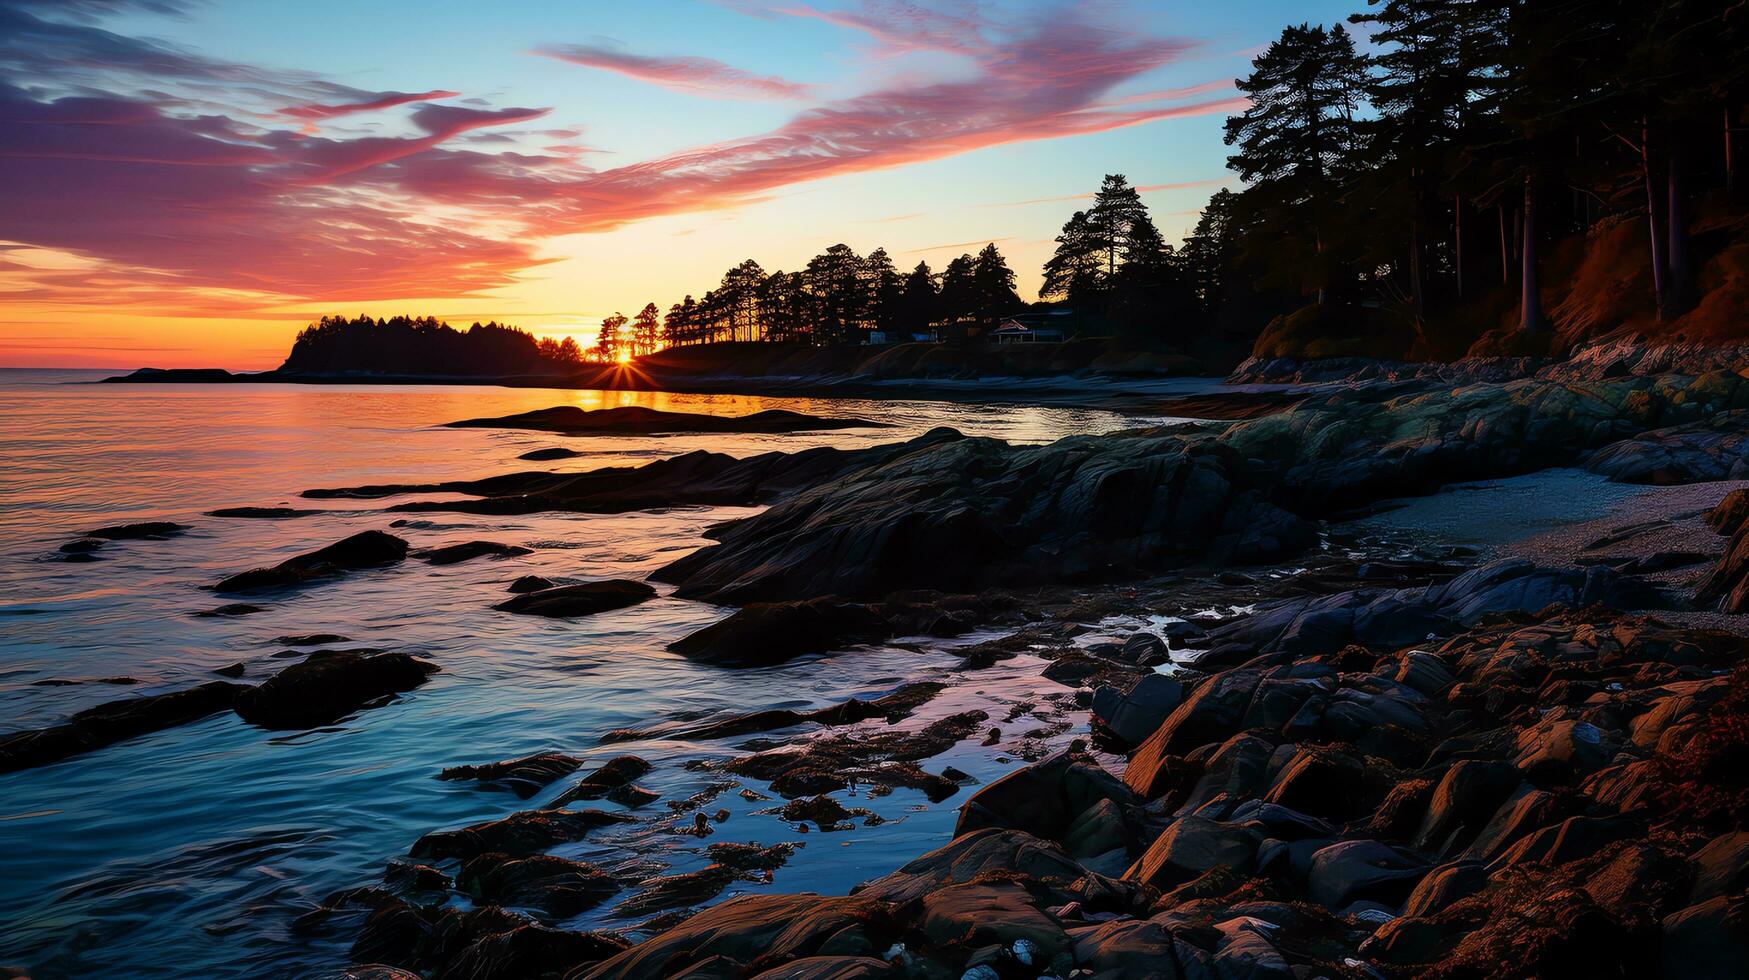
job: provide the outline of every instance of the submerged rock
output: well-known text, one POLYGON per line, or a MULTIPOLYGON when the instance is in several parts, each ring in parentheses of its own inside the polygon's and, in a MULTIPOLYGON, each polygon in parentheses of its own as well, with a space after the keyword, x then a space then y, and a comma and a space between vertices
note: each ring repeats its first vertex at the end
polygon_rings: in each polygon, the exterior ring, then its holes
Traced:
POLYGON ((456 879, 457 887, 479 901, 505 906, 534 909, 552 918, 565 919, 592 908, 616 894, 620 887, 613 877, 587 863, 546 855, 514 857, 501 853, 488 853, 466 860, 456 879))
POLYGON ((460 563, 481 557, 506 558, 532 554, 532 549, 490 541, 471 541, 417 552, 414 556, 434 565, 447 565, 460 563))
POLYGON ((560 447, 553 447, 534 450, 518 455, 518 459, 528 461, 549 461, 563 459, 575 458, 585 455, 584 453, 560 447))
POLYGON ((626 755, 613 758, 581 778, 578 783, 555 800, 551 805, 557 808, 578 800, 596 800, 605 798, 615 791, 629 786, 637 779, 650 771, 651 765, 646 761, 635 756, 626 755))
POLYGON ((521 594, 541 591, 556 587, 558 583, 544 577, 536 575, 526 575, 515 579, 505 591, 515 594, 521 594))
POLYGON ((560 844, 581 840, 591 831, 598 828, 632 821, 631 817, 594 810, 547 809, 517 812, 501 819, 472 825, 461 829, 426 834, 415 843, 409 853, 412 858, 459 858, 464 860, 495 852, 516 856, 524 856, 541 852, 560 844))
POLYGON ((519 594, 492 607, 501 611, 558 618, 585 616, 636 605, 656 597, 656 590, 645 583, 629 580, 617 579, 550 588, 519 594))
POLYGON ((446 781, 459 781, 470 780, 507 789, 524 799, 533 795, 546 785, 573 772, 583 764, 581 759, 560 753, 549 752, 536 754, 512 760, 476 766, 460 766, 443 769, 437 778, 446 781))
POLYGON ((64 724, 48 728, 0 735, 0 772, 10 772, 51 763, 127 739, 198 720, 231 707, 245 687, 216 680, 182 691, 124 699, 79 711, 64 724))
POLYGON ((419 686, 438 666, 403 653, 379 653, 372 655, 351 651, 322 651, 284 669, 259 686, 251 688, 237 697, 234 708, 242 720, 270 729, 303 729, 329 724, 373 703, 419 686))
POLYGON ((207 512, 207 516, 222 518, 247 519, 290 519, 320 513, 322 511, 281 507, 242 506, 238 507, 224 508, 207 512))
POLYGON ((853 643, 882 641, 895 634, 893 627, 875 606, 824 599, 788 602, 753 603, 726 618, 667 645, 669 650, 692 659, 730 666, 754 666, 776 664, 804 654, 822 652, 853 643))
POLYGON ((129 540, 163 540, 189 530, 189 526, 171 522, 153 521, 102 527, 84 532, 85 537, 114 541, 129 540))
POLYGON ((784 410, 768 410, 737 417, 661 411, 635 406, 595 410, 586 410, 571 406, 559 406, 501 417, 473 419, 447 423, 449 427, 528 429, 575 435, 698 432, 772 433, 857 428, 885 428, 886 424, 855 418, 825 418, 784 410))
POLYGON ((313 552, 293 557, 270 568, 258 568, 229 577, 214 587, 217 592, 245 592, 289 587, 317 580, 340 577, 352 571, 398 564, 405 559, 408 549, 407 541, 380 531, 365 531, 313 552))

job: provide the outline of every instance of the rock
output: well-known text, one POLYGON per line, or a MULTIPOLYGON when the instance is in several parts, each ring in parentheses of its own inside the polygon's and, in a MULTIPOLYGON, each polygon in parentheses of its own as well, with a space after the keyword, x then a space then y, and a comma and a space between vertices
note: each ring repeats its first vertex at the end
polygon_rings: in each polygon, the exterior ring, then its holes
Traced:
POLYGON ((628 944, 624 939, 606 934, 563 931, 535 924, 526 924, 478 939, 450 961, 436 976, 436 980, 521 980, 533 977, 562 977, 589 964, 600 962, 624 950, 628 944))
POLYGON ((616 918, 632 918, 666 910, 690 908, 704 905, 716 897, 740 876, 735 870, 720 864, 711 864, 699 870, 650 878, 641 883, 639 891, 629 897, 612 911, 616 918))
POLYGON ((1236 732, 1260 680, 1260 674, 1250 670, 1228 670, 1199 686, 1133 754, 1125 775, 1125 782, 1143 798, 1153 798, 1159 794, 1158 777, 1161 761, 1168 755, 1211 743, 1220 743, 1236 732))
POLYGON ((238 678, 244 675, 246 668, 242 662, 236 662, 213 670, 213 673, 230 678, 238 678))
POLYGON ((639 604, 655 597, 656 591, 645 583, 628 580, 605 580, 578 585, 562 586, 521 594, 494 606, 496 610, 549 617, 569 617, 586 616, 639 604))
POLYGON ((1365 765, 1355 757, 1332 749, 1307 747, 1299 750, 1277 775, 1262 798, 1265 802, 1301 812, 1337 820, 1347 820, 1370 812, 1382 796, 1382 792, 1375 792, 1365 765))
POLYGON ((457 887, 477 900, 508 907, 533 909, 555 919, 565 919, 594 907, 617 893, 620 887, 613 877, 586 863, 545 855, 514 857, 499 853, 488 853, 466 860, 456 880, 457 887))
POLYGON ((1489 880, 1485 865, 1475 861, 1455 861, 1433 869, 1417 884, 1403 905, 1402 916, 1407 918, 1433 915, 1454 904, 1486 889, 1489 880))
POLYGON ((1698 850, 1690 858, 1698 870, 1690 897, 1690 903, 1702 903, 1722 895, 1742 893, 1749 885, 1749 832, 1738 831, 1716 837, 1698 850))
POLYGON ((894 635, 894 628, 874 606, 821 598, 803 601, 752 603, 726 618, 667 645, 669 650, 691 659, 731 666, 754 666, 780 663, 800 655, 829 651, 849 644, 881 641, 894 635))
POLYGON ((409 546, 403 539, 378 531, 365 531, 316 551, 294 557, 270 568, 260 568, 234 575, 220 582, 214 590, 227 593, 245 592, 289 587, 319 580, 340 577, 352 571, 388 566, 404 561, 409 546))
POLYGON ((528 798, 550 783, 578 769, 582 764, 582 760, 562 753, 546 752, 507 761, 477 766, 464 766, 445 768, 437 778, 448 781, 469 780, 508 789, 521 798, 528 798))
POLYGON ((1706 523, 1721 535, 1732 536, 1749 524, 1749 488, 1732 490, 1716 505, 1705 512, 1704 517, 1706 523))
POLYGON ((651 770, 651 765, 647 761, 635 756, 616 756, 581 778, 579 782, 555 800, 551 806, 560 807, 578 800, 596 800, 606 797, 613 791, 627 786, 651 770))
POLYGON ((325 651, 312 654, 300 663, 289 666, 260 685, 237 694, 233 707, 244 721, 269 729, 304 729, 332 723, 375 702, 418 686, 439 669, 436 665, 402 653, 363 654, 349 651, 325 651))
POLYGON ((86 555, 99 550, 105 546, 107 542, 103 539, 94 537, 76 538, 63 544, 57 549, 62 553, 68 555, 86 555))
POLYGON ((1151 673, 1144 675, 1127 693, 1115 687, 1103 686, 1094 691, 1092 714, 1096 721, 1122 742, 1131 745, 1139 744, 1155 731, 1183 700, 1183 685, 1168 675, 1151 673))
POLYGON ((900 976, 898 969, 882 959, 865 956, 821 956, 803 958, 757 974, 752 980, 868 980, 900 976))
POLYGON ((1702 421, 1649 431, 1595 451, 1585 460, 1585 468, 1620 483, 1671 485, 1749 478, 1749 410, 1720 412, 1702 421))
POLYGON ((870 701, 853 698, 840 703, 808 711, 781 709, 759 711, 697 725, 684 722, 669 723, 645 729, 617 730, 602 738, 608 743, 656 738, 694 740, 712 740, 809 724, 825 726, 843 726, 874 718, 896 721, 908 717, 919 707, 935 698, 946 686, 938 682, 916 682, 904 685, 892 693, 870 701))
POLYGON ((580 457, 587 454, 560 447, 553 447, 534 450, 521 454, 516 458, 527 461, 547 461, 580 457))
POLYGON ((1087 810, 1106 800, 1120 807, 1137 806, 1141 802, 1123 782, 1105 771, 1091 757, 1066 751, 1010 773, 978 790, 962 805, 954 833, 956 837, 984 828, 1004 828, 1021 830, 1036 837, 1062 842, 1073 823, 1087 810))
POLYGON ((383 880, 388 885, 405 890, 444 893, 451 888, 452 883, 448 875, 428 865, 397 859, 389 862, 385 869, 383 880))
POLYGON ((518 811, 502 819, 472 825, 458 830, 433 832, 423 836, 414 844, 408 856, 416 858, 454 858, 467 859, 494 852, 515 856, 530 855, 560 844, 582 840, 592 829, 631 821, 631 817, 592 810, 550 810, 518 811))
POLYGON ((1046 962, 1071 944, 1061 925, 1040 908, 1037 900, 1025 888, 1013 883, 972 883, 948 886, 925 895, 916 928, 929 944, 939 948, 972 949, 994 945, 1010 947, 1022 942, 1030 944, 1029 958, 1046 962))
POLYGON ((246 687, 215 680, 183 691, 118 700, 77 712, 66 723, 48 728, 0 735, 0 772, 11 772, 48 764, 82 753, 92 751, 123 740, 198 720, 231 707, 246 687))
POLYGON ((1544 827, 1528 835, 1500 853, 1489 865, 1490 871, 1531 863, 1554 865, 1589 857, 1607 845, 1635 833, 1630 821, 1615 818, 1571 817, 1554 826, 1544 827))
POLYGON ((417 552, 415 556, 433 565, 447 565, 461 563, 480 557, 508 558, 531 554, 532 549, 490 541, 471 541, 417 552))
POLYGON ((1157 435, 1073 437, 1044 446, 1011 446, 989 439, 958 439, 913 450, 883 463, 856 469, 784 499, 766 511, 719 528, 718 542, 658 570, 652 577, 677 584, 677 596, 734 604, 826 596, 869 597, 917 587, 974 592, 990 586, 1073 580, 1124 569, 1154 569, 1208 558, 1245 562, 1287 553, 1312 543, 1311 526, 1262 499, 1238 460, 1218 447, 1157 435))
POLYGON ((556 587, 557 583, 538 575, 524 575, 513 581, 506 591, 515 594, 538 592, 556 587))
POLYGON ((1196 816, 1183 816, 1175 820, 1148 848, 1141 858, 1124 874, 1124 878, 1166 890, 1219 867, 1231 868, 1243 874, 1253 866, 1261 836, 1256 830, 1242 825, 1230 825, 1196 816))
POLYGON ((320 513, 320 511, 282 507, 269 507, 243 506, 239 507, 224 508, 207 512, 207 516, 220 518, 243 519, 290 519, 320 513))
POLYGON ((1724 612, 1749 612, 1749 525, 1738 529, 1731 538, 1723 555, 1697 586, 1695 601, 1698 606, 1715 608, 1724 612))
POLYGON ((1664 977, 1717 977, 1740 976, 1749 960, 1749 897, 1738 895, 1715 897, 1668 916, 1662 922, 1663 941, 1660 946, 1659 967, 1664 977))
POLYGON ((1472 842, 1521 782, 1521 773, 1515 766, 1505 763, 1463 759, 1448 769, 1437 785, 1429 802, 1426 815, 1412 840, 1412 846, 1418 850, 1438 854, 1451 854, 1472 842))
POLYGON ((323 646, 336 643, 348 642, 348 637, 331 633, 310 633, 312 634, 288 635, 276 637, 272 642, 279 645, 294 647, 299 646, 323 646))
POLYGON ((223 617, 234 617, 248 615, 264 611, 263 607, 246 603, 230 603, 208 610, 198 611, 195 615, 202 618, 223 617))
POLYGON ((573 980, 657 980, 688 975, 687 969, 716 957, 737 963, 789 963, 816 955, 879 957, 895 938, 880 928, 876 908, 863 898, 823 898, 805 895, 750 895, 716 905, 576 976, 573 980))
POLYGON ((103 527, 83 532, 84 537, 113 541, 130 540, 160 540, 179 535, 189 530, 188 526, 171 522, 153 521, 103 527))
POLYGON ((1621 738, 1586 721, 1570 718, 1547 718, 1520 731, 1517 737, 1518 754, 1513 764, 1533 781, 1545 786, 1564 783, 1599 769, 1612 758, 1621 745, 1621 738))
POLYGON ((1364 899, 1395 907, 1402 903, 1428 869, 1424 861, 1405 849, 1377 840, 1342 841, 1323 848, 1313 855, 1307 887, 1313 899, 1331 908, 1340 909, 1364 899))
POLYGON ((737 417, 661 411, 635 406, 587 411, 570 405, 500 417, 473 419, 447 423, 448 427, 525 429, 561 433, 572 436, 623 433, 729 432, 736 433, 773 433, 861 428, 885 428, 888 424, 853 418, 825 418, 784 410, 768 410, 737 417))
POLYGON ((950 884, 971 882, 985 875, 1001 872, 1016 873, 1050 887, 1067 888, 1088 872, 1057 845, 1020 831, 1001 829, 983 829, 959 836, 949 843, 907 863, 895 871, 858 887, 853 894, 859 897, 900 904, 918 899, 950 884))

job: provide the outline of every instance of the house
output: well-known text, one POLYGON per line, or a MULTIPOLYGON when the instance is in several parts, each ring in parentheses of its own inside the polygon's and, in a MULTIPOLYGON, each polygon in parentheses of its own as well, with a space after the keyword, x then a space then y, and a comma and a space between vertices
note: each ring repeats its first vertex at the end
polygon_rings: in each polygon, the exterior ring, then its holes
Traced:
POLYGON ((1030 325, 1017 318, 1012 318, 1001 323, 988 335, 991 342, 1001 345, 1029 343, 1062 343, 1065 339, 1065 331, 1060 327, 1049 324, 1030 325))

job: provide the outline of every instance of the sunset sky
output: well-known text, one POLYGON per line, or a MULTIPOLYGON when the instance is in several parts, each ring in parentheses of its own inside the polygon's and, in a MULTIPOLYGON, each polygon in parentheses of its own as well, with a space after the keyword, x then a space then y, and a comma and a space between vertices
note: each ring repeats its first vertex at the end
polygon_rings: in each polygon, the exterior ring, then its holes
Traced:
POLYGON ((835 241, 865 252, 884 245, 902 269, 998 242, 1031 299, 1057 229, 1108 171, 1140 185, 1162 231, 1175 242, 1227 176, 1220 132, 1250 58, 1290 20, 1335 21, 1364 3, 1170 0, 1052 4, 704 0, 363 3, 353 0, 0 0, 0 366, 277 366, 299 326, 324 313, 429 313, 459 323, 498 318, 546 335, 591 339, 601 316, 704 292, 732 265, 752 256, 768 270, 794 269, 835 241))

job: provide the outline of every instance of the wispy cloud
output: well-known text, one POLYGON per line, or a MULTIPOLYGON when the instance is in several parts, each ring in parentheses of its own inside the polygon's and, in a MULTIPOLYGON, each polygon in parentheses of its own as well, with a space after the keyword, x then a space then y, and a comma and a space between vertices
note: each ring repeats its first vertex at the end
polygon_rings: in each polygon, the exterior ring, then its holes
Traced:
POLYGON ((582 66, 609 71, 676 91, 712 98, 749 99, 803 99, 809 97, 813 86, 775 76, 752 73, 710 58, 692 56, 654 57, 633 54, 605 44, 587 45, 574 44, 539 47, 530 53, 582 66))

